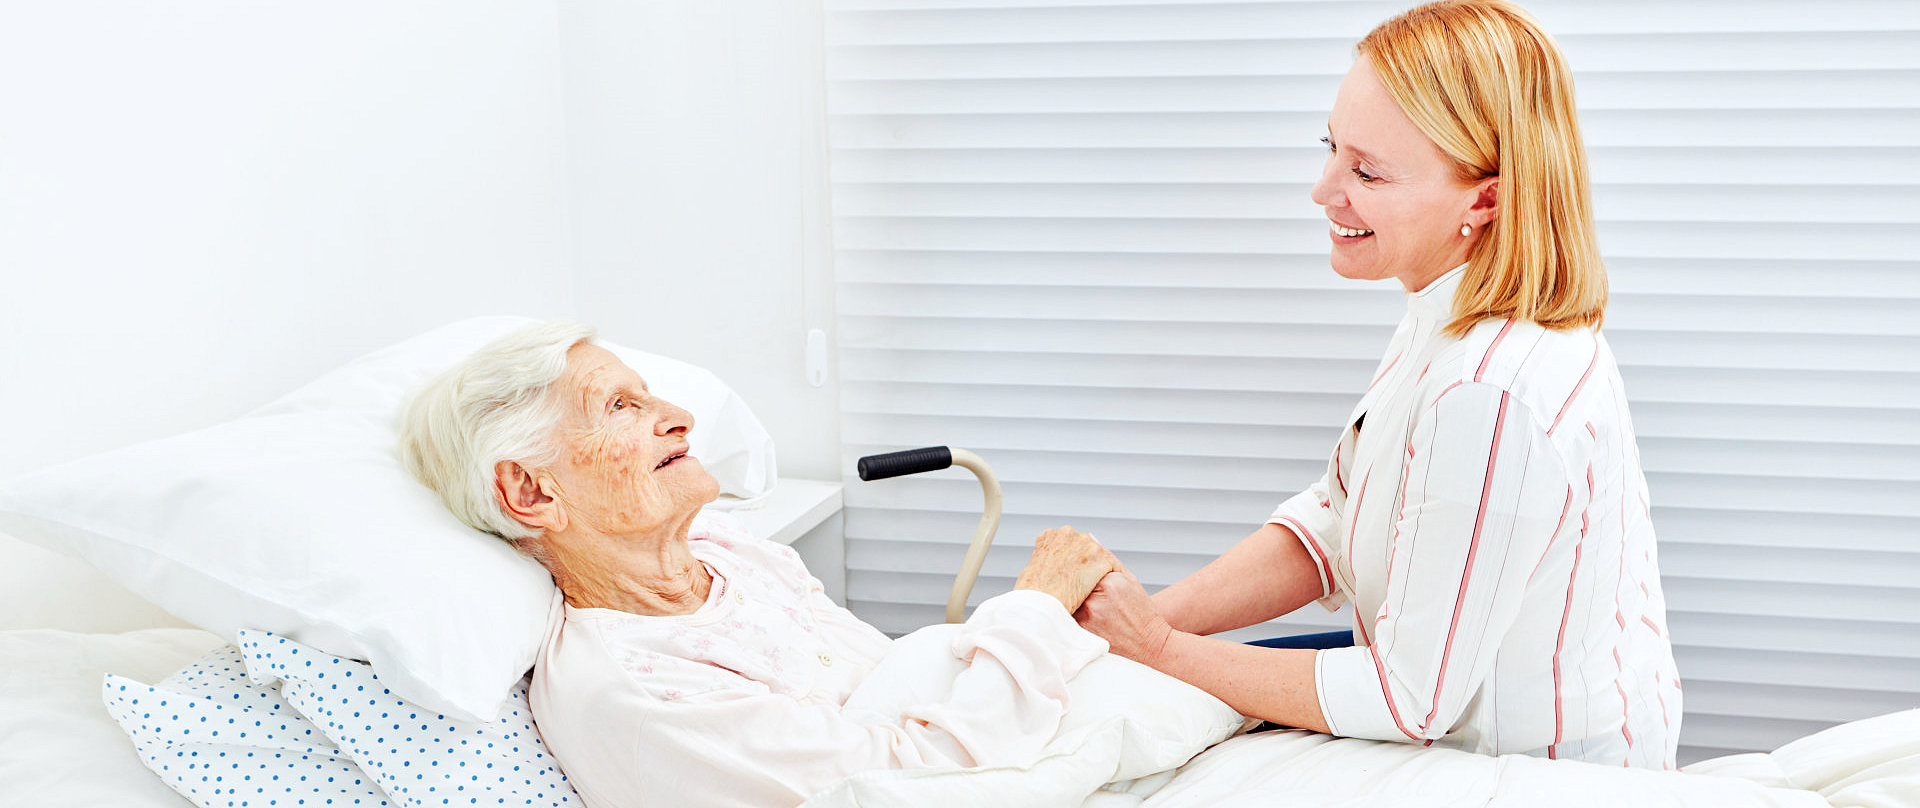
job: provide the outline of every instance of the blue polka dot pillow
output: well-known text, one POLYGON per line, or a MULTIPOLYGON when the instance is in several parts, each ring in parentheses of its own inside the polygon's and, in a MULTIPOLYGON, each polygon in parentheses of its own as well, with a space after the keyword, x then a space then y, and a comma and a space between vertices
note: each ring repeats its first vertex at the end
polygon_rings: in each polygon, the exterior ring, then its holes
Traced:
POLYGON ((249 674, 260 684, 279 679, 281 695, 367 773, 394 803, 405 806, 523 806, 576 808, 582 804, 540 739, 532 721, 525 679, 514 689, 497 721, 474 723, 448 718, 403 700, 384 687, 367 664, 329 655, 271 633, 241 630, 238 644, 249 674))
POLYGON ((385 806, 390 803, 358 765, 281 698, 276 689, 254 685, 244 672, 239 650, 226 645, 153 686, 109 673, 104 679, 104 699, 109 712, 131 738, 143 761, 173 789, 202 808, 280 808, 284 806, 385 806))

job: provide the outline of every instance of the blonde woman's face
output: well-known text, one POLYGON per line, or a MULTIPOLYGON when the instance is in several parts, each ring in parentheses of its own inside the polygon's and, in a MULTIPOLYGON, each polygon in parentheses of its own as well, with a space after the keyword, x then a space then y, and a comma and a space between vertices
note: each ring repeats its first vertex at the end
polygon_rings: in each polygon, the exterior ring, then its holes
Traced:
POLYGON ((1450 160, 1424 135, 1397 104, 1363 55, 1344 78, 1328 123, 1328 160, 1312 192, 1312 200, 1326 210, 1332 247, 1331 265, 1340 276, 1358 279, 1398 279, 1412 293, 1465 261, 1493 210, 1475 208, 1481 193, 1478 185, 1462 185, 1455 179, 1450 160), (1469 236, 1461 236, 1462 224, 1473 225, 1469 236))

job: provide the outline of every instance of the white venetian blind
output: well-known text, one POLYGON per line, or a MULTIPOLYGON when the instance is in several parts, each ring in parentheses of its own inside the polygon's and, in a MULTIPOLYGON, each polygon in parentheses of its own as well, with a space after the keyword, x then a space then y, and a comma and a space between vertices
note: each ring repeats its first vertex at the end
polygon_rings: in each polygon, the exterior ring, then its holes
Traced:
MULTIPOLYGON (((1193 571, 1261 523, 1275 504, 1315 479, 1404 308, 1397 285, 1343 282, 1327 268, 1326 220, 1307 194, 1325 156, 1317 140, 1355 40, 1409 3, 828 0, 827 30, 845 457, 927 444, 966 446, 993 462, 1005 485, 1007 516, 974 600, 1008 589, 1039 530, 1066 522, 1100 535, 1154 589, 1193 571)), ((1614 297, 1606 326, 1628 386, 1648 479, 1686 704, 1682 762, 1731 751, 1768 749, 1832 724, 1920 704, 1920 2, 1778 0, 1530 2, 1573 61, 1614 297)), ((935 621, 979 509, 978 487, 961 471, 871 483, 847 479, 848 602, 863 617, 895 633, 935 621)), ((1348 618, 1310 608, 1246 637, 1348 627, 1348 618)))

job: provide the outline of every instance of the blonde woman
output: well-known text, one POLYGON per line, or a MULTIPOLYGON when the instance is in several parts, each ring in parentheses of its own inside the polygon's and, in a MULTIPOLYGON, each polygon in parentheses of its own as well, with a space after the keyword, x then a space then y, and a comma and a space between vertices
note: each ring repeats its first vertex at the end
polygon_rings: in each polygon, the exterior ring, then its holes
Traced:
POLYGON ((1550 36, 1524 10, 1501 0, 1447 0, 1414 8, 1365 37, 1328 120, 1328 161, 1311 195, 1329 217, 1333 270, 1348 278, 1399 281, 1408 293, 1408 310, 1317 484, 1280 505, 1268 523, 1204 568, 1150 598, 1123 568, 1107 576, 1075 617, 1119 652, 1203 688, 1250 716, 1344 736, 1657 768, 1674 766, 1682 696, 1669 641, 1647 491, 1617 365, 1600 330, 1608 286, 1593 232, 1587 174, 1568 65, 1550 36), (1348 647, 1309 649, 1255 647, 1205 637, 1291 612, 1315 600, 1329 609, 1353 602, 1356 620, 1348 647))

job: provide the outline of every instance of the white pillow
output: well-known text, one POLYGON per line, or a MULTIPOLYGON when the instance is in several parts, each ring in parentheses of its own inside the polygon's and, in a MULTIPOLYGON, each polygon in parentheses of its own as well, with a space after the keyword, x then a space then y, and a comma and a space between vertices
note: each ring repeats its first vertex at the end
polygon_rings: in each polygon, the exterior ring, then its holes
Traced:
POLYGON ((449 719, 399 698, 364 664, 334 657, 268 633, 242 630, 238 644, 249 674, 257 684, 279 680, 281 696, 367 773, 396 805, 416 807, 475 804, 567 808, 583 804, 544 745, 533 723, 526 681, 515 687, 503 715, 498 720, 476 723, 449 719))
POLYGON ((102 688, 107 710, 129 736, 143 761, 162 781, 201 808, 282 805, 382 806, 388 803, 369 776, 311 723, 294 711, 273 688, 256 685, 247 677, 239 650, 227 644, 153 686, 109 673, 102 688))
MULTIPOLYGON (((773 440, 742 398, 710 371, 678 360, 596 340, 642 376, 652 392, 695 415, 695 427, 689 438, 692 453, 719 483, 723 498, 713 506, 724 510, 768 493, 777 481, 773 440)), ((248 417, 266 417, 328 411, 361 413, 376 419, 397 419, 401 407, 430 375, 459 361, 496 337, 538 321, 522 317, 492 316, 460 321, 364 356, 250 413, 248 417)))
MULTIPOLYGON (((495 317, 462 321, 368 355, 239 420, 176 437, 143 443, 69 463, 0 485, 0 531, 79 557, 173 615, 229 639, 243 626, 274 631, 331 653, 371 662, 387 684, 416 704, 467 719, 493 718, 509 690, 532 666, 557 594, 546 572, 499 541, 463 525, 401 467, 396 451, 399 411, 424 379, 530 319, 495 317)), ((609 345, 660 394, 694 412, 693 451, 735 495, 753 496, 770 489, 776 477, 771 442, 745 405, 710 373, 675 361, 609 345)))

